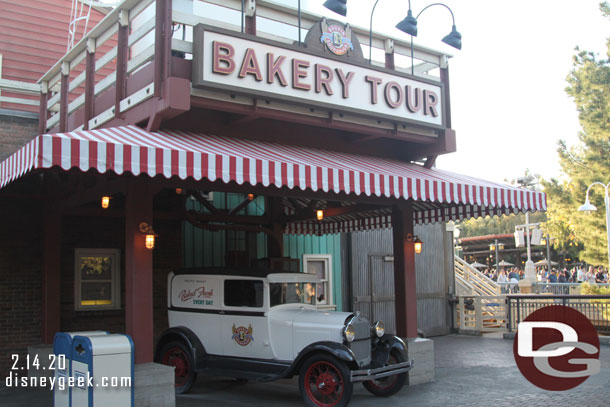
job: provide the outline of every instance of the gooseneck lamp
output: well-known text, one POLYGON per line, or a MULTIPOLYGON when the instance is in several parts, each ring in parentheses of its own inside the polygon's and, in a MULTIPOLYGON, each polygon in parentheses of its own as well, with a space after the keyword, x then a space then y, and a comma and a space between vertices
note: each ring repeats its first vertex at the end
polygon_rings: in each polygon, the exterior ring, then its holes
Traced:
POLYGON ((346 16, 347 12, 347 0, 328 0, 322 5, 328 9, 334 12, 343 16, 346 16))

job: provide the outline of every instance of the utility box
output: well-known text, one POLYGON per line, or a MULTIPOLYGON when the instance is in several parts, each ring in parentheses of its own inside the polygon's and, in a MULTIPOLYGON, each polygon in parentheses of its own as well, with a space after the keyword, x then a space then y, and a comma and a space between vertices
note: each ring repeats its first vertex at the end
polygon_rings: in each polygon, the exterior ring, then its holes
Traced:
POLYGON ((95 336, 108 335, 108 331, 84 331, 82 332, 60 332, 55 334, 53 345, 53 349, 54 357, 49 368, 53 368, 56 386, 54 388, 54 407, 71 407, 71 387, 68 379, 71 375, 71 369, 73 352, 72 351, 73 338, 76 336, 95 336))
POLYGON ((74 386, 72 390, 72 407, 97 407, 101 406, 116 407, 133 407, 134 401, 133 383, 134 379, 134 366, 133 343, 129 335, 119 334, 89 337, 83 336, 74 336, 72 346, 72 375, 74 379, 74 386))

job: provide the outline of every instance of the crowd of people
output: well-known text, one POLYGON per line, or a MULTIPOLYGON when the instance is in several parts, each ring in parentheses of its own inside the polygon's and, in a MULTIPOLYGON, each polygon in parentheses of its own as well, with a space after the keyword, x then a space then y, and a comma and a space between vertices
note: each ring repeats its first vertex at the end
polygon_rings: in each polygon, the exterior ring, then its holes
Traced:
MULTIPOLYGON (((565 268, 561 269, 551 268, 550 272, 546 267, 540 267, 536 268, 537 281, 540 283, 581 283, 586 282, 590 284, 606 284, 610 283, 610 275, 609 271, 600 266, 600 267, 589 266, 588 268, 584 266, 580 266, 569 269, 565 268)), ((517 267, 506 268, 502 267, 498 272, 493 268, 482 271, 487 277, 498 283, 516 287, 519 281, 524 278, 524 270, 517 267)))

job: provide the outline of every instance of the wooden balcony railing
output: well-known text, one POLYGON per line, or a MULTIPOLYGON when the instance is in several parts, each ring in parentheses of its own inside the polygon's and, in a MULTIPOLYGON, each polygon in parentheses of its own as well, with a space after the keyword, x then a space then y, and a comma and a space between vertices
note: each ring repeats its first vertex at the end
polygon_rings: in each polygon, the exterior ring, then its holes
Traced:
MULTIPOLYGON (((241 0, 172 0, 124 0, 88 33, 39 80, 40 102, 40 132, 92 129, 126 120, 126 113, 152 98, 162 99, 168 87, 164 81, 172 75, 172 53, 191 60, 193 51, 192 28, 201 23, 234 31, 241 31, 241 0), (129 80, 145 69, 148 75, 139 75, 147 82, 129 80)), ((391 55, 393 69, 440 82, 447 82, 447 54, 415 45, 412 64, 411 45, 409 41, 373 33, 373 64, 383 66, 391 55)), ((257 36, 287 43, 294 43, 298 36, 297 10, 270 0, 257 0, 255 14, 245 20, 246 32, 256 32, 257 36)), ((303 11, 301 25, 303 34, 322 17, 303 11)), ((368 55, 368 29, 353 26, 352 30, 361 42, 366 55, 368 55)), ((197 90, 192 90, 191 95, 197 96, 197 90)))

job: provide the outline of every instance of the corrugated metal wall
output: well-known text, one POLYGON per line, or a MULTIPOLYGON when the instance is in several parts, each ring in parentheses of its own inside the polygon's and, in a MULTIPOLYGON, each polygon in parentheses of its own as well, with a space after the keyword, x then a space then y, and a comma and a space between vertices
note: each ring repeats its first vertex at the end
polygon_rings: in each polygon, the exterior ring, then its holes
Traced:
MULTIPOLYGON (((388 257, 393 256, 392 233, 390 229, 373 231, 352 233, 350 241, 352 246, 347 249, 347 257, 351 259, 350 270, 352 274, 344 276, 347 287, 346 300, 353 302, 345 306, 353 306, 353 310, 359 310, 368 316, 372 312, 372 319, 383 319, 390 333, 390 326, 394 326, 393 277, 393 264, 388 257), (369 298, 371 291, 374 295, 372 305, 369 298), (388 302, 388 297, 392 297, 392 301, 388 302)), ((451 327, 451 315, 448 303, 448 293, 454 292, 453 281, 453 263, 451 235, 445 230, 445 224, 417 225, 414 231, 424 243, 422 254, 416 255, 416 281, 418 324, 418 329, 428 336, 447 334, 451 327)))

